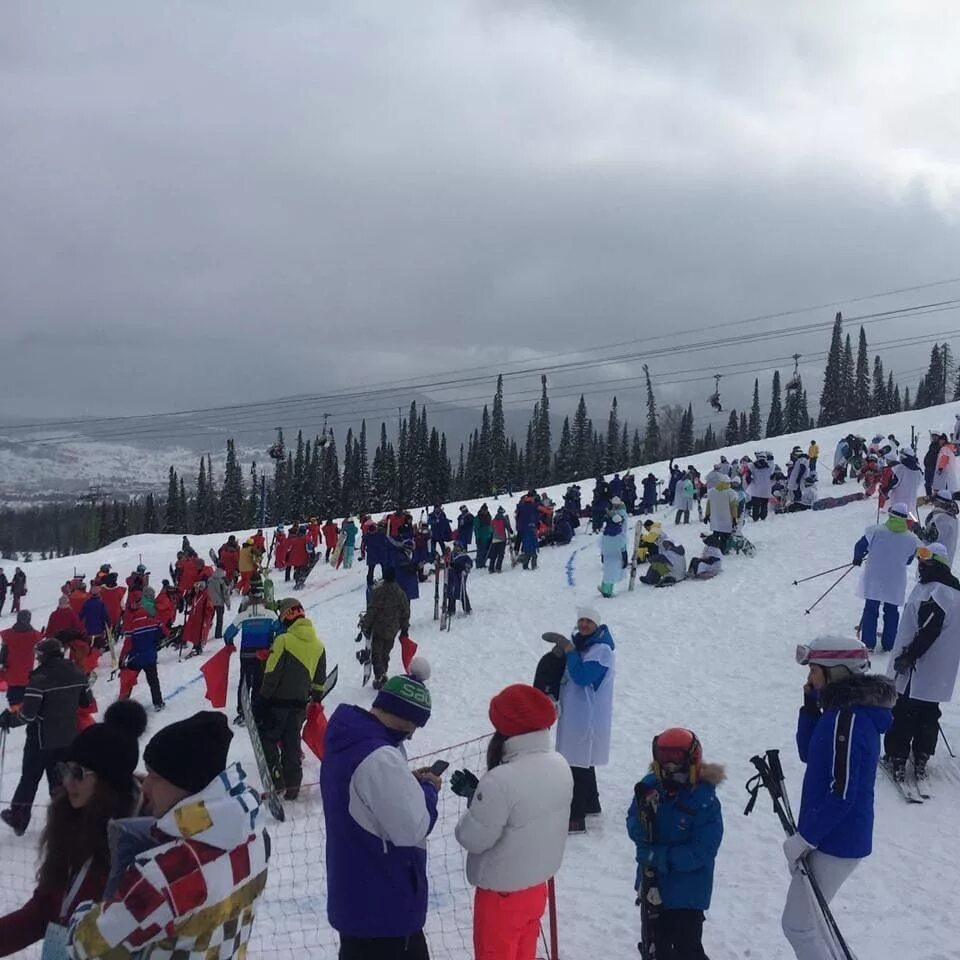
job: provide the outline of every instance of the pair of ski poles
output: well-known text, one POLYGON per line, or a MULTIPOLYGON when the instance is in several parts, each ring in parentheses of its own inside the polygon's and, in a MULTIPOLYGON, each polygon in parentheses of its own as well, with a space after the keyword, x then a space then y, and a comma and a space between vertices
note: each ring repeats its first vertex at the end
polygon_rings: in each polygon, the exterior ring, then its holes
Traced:
MULTIPOLYGON (((770 749, 762 757, 757 755, 750 758, 758 773, 746 785, 750 798, 743 813, 748 816, 753 810, 761 787, 765 788, 771 796, 774 812, 777 816, 786 835, 791 836, 798 832, 786 790, 785 779, 778 750, 770 749)), ((808 856, 804 855, 798 861, 800 873, 805 879, 822 915, 832 943, 834 956, 840 960, 856 960, 840 929, 819 884, 809 865, 808 856)))
POLYGON ((839 578, 804 611, 805 615, 809 615, 816 606, 854 569, 855 564, 849 563, 797 580, 792 581, 794 586, 842 570, 844 571, 839 578))

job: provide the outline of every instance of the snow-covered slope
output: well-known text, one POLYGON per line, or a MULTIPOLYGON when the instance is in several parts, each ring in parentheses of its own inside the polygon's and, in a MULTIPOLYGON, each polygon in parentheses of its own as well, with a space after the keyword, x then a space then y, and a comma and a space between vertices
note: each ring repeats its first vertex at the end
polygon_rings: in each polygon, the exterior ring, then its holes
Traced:
MULTIPOLYGON (((495 577, 478 570, 471 579, 472 618, 457 617, 450 633, 440 634, 432 618, 432 589, 413 606, 411 633, 433 664, 433 717, 411 743, 411 753, 425 754, 486 735, 488 698, 508 682, 529 681, 545 646, 539 637, 544 630, 571 631, 578 602, 600 603, 618 648, 612 763, 598 772, 604 815, 588 823, 588 835, 571 838, 558 879, 561 957, 576 959, 636 956, 639 916, 633 902, 634 853, 623 822, 634 784, 648 767, 651 738, 665 726, 686 725, 698 732, 708 759, 726 764, 728 780, 720 789, 727 830, 717 863, 714 899, 703 939, 712 960, 789 960, 778 922, 789 877, 780 851, 781 829, 763 801, 750 819, 742 817, 750 755, 775 746, 783 751, 788 787, 797 805, 803 770, 792 745, 805 670, 794 663, 794 646, 822 631, 851 633, 861 614, 851 575, 808 617, 802 611, 833 581, 830 577, 793 588, 792 580, 847 561, 857 538, 876 518, 876 503, 858 503, 830 511, 774 517, 745 531, 758 547, 756 558, 729 557, 719 578, 658 590, 620 585, 616 599, 599 600, 599 543, 582 531, 570 546, 544 550, 538 571, 511 570, 495 577)), ((885 780, 878 782, 875 849, 834 903, 838 920, 860 958, 934 960, 956 956, 954 893, 958 880, 960 770, 940 748, 932 765, 931 802, 908 808, 885 780)), ((334 941, 324 921, 322 820, 314 798, 288 805, 290 824, 270 827, 278 850, 251 957, 335 957, 334 941)), ((373 692, 362 688, 355 653, 356 616, 363 606, 364 568, 335 572, 320 566, 301 596, 342 676, 331 702, 371 703, 373 692)), ((430 932, 435 957, 468 957, 469 907, 460 864, 449 834, 457 800, 447 793, 444 819, 431 847, 434 887, 430 932)), ((179 546, 179 536, 139 536, 84 557, 29 563, 30 605, 42 624, 74 566, 89 575, 104 561, 125 572, 142 558, 157 580, 179 546)), ((877 431, 909 440, 911 423, 922 435, 921 456, 929 428, 949 429, 959 404, 726 449, 727 457, 769 446, 782 460, 792 446, 816 438, 828 460, 838 437, 854 430, 868 437, 877 431)), ((170 708, 151 721, 150 731, 205 707, 197 664, 168 651, 161 658, 161 679, 170 708)), ((32 873, 36 834, 19 839, 0 832, 0 852, 7 879, 0 894, 0 911, 20 905, 32 873)), ((15 785, 23 731, 10 733, 1 797, 8 799, 15 785)), ((696 524, 674 529, 669 511, 660 513, 670 533, 693 555, 700 549, 696 524)), ((960 746, 960 708, 946 705, 942 725, 953 746, 960 746)), ((116 689, 103 670, 95 691, 102 706, 108 704, 116 689)), ((252 769, 246 735, 238 731, 233 754, 252 769)), ((452 749, 453 762, 482 756, 481 744, 452 749)), ((194 537, 201 555, 224 538, 194 537)), ((688 458, 703 470, 719 453, 688 458)), ((309 760, 305 780, 316 781, 318 765, 309 760)), ((147 696, 143 681, 135 695, 147 696)))

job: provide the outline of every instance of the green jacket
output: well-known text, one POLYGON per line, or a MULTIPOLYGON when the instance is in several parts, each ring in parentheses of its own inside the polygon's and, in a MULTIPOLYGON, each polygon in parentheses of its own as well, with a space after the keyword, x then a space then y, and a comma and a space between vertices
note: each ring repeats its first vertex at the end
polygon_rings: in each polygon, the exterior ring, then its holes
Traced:
POLYGON ((404 635, 409 631, 410 611, 410 603, 405 591, 395 582, 384 581, 373 590, 368 608, 363 616, 361 627, 365 635, 380 640, 393 641, 399 631, 404 635))
POLYGON ((493 533, 492 523, 490 517, 482 517, 478 514, 474 520, 474 533, 478 544, 488 544, 492 541, 493 533))
POLYGON ((311 621, 305 617, 299 617, 274 639, 266 665, 260 693, 267 706, 305 706, 314 693, 318 695, 326 678, 326 663, 325 650, 311 621))

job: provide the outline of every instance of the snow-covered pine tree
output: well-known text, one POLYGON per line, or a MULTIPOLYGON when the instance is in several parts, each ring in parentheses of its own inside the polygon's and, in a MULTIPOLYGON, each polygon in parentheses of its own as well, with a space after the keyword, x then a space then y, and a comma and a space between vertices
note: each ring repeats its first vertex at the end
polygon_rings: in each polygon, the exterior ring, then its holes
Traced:
POLYGON ((692 404, 689 404, 681 419, 680 428, 678 433, 676 455, 681 457, 692 455, 695 449, 694 424, 692 404))
POLYGON ((746 412, 741 412, 740 415, 739 431, 738 442, 746 442, 750 440, 750 433, 746 412))
MULTIPOLYGON (((842 313, 836 312, 824 375, 824 383, 821 393, 818 425, 825 426, 842 422, 845 410, 845 402, 843 392, 843 352, 842 313)), ((773 436, 769 430, 769 416, 767 436, 773 436)))
POLYGON ((160 529, 159 519, 154 494, 150 491, 146 496, 144 503, 143 517, 141 523, 142 532, 147 533, 158 533, 160 529))
POLYGON ((570 479, 585 479, 590 475, 592 467, 592 423, 588 415, 584 395, 581 393, 572 426, 574 473, 570 479))
POLYGON ((164 506, 164 520, 162 532, 168 534, 178 532, 185 529, 179 511, 179 499, 178 495, 179 483, 176 470, 171 466, 169 469, 167 494, 164 506))
POLYGON ((872 389, 870 411, 871 416, 886 415, 889 411, 889 403, 886 391, 886 383, 883 366, 880 356, 876 355, 874 359, 872 381, 872 389))
POLYGON ((643 368, 646 381, 646 393, 647 413, 646 430, 644 440, 644 462, 649 464, 660 459, 661 441, 656 402, 650 376, 648 365, 644 363, 643 368))
POLYGON ((630 452, 629 465, 634 468, 640 465, 643 461, 642 445, 638 428, 634 428, 630 452))
POLYGON ((506 488, 508 450, 503 403, 503 378, 502 374, 497 377, 497 385, 492 408, 489 444, 490 480, 494 489, 498 491, 506 488))
POLYGON ((725 445, 729 446, 734 445, 739 442, 739 419, 736 409, 731 409, 725 431, 724 436, 725 445))
POLYGON ((761 439, 761 419, 759 395, 759 380, 755 378, 753 397, 749 419, 748 428, 748 435, 746 439, 753 441, 757 441, 761 439))
POLYGON ((773 374, 771 393, 771 404, 767 419, 765 437, 778 437, 784 433, 784 416, 781 401, 781 387, 779 370, 775 370, 773 374))
POLYGON ((229 531, 240 529, 244 524, 244 495, 242 471, 237 460, 234 439, 228 439, 226 443, 226 454, 223 486, 220 498, 220 512, 222 528, 229 531))
POLYGON ((573 445, 569 417, 564 417, 560 438, 556 454, 553 475, 554 482, 572 482, 574 474, 573 445))
POLYGON ((191 515, 189 502, 186 493, 184 478, 181 475, 178 482, 177 505, 177 515, 180 526, 176 532, 194 532, 194 528, 191 522, 191 515))
POLYGON ((608 420, 606 440, 606 460, 603 471, 610 474, 619 469, 618 459, 620 435, 620 423, 618 413, 616 395, 612 400, 608 420))
POLYGON ((860 330, 856 364, 853 402, 852 409, 853 418, 862 418, 869 416, 871 404, 870 387, 870 370, 868 354, 867 340, 864 328, 861 324, 860 330))
POLYGON ((846 333, 841 367, 842 377, 843 420, 853 419, 855 415, 854 410, 855 382, 855 363, 850 334, 846 333))
POLYGON ((621 433, 618 458, 619 466, 620 470, 625 470, 631 466, 629 454, 628 423, 624 421, 621 427, 621 433))

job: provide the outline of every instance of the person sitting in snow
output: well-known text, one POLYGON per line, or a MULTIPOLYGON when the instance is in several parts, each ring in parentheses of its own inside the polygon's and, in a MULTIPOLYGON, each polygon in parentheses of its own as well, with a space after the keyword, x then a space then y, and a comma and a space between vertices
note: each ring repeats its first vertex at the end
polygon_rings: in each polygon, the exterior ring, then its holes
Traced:
POLYGON ((675 545, 672 541, 665 539, 661 543, 656 553, 650 555, 650 565, 646 573, 640 578, 640 582, 650 585, 659 586, 668 586, 684 579, 686 575, 686 559, 684 547, 680 545, 675 545))
POLYGON ((643 522, 643 533, 641 534, 640 543, 638 547, 636 560, 637 564, 645 564, 650 554, 656 552, 662 537, 662 523, 648 519, 643 522))
POLYGON ((710 579, 716 576, 722 569, 722 559, 723 555, 720 540, 716 534, 705 535, 701 534, 704 543, 702 555, 691 559, 689 569, 689 576, 696 579, 710 579))

